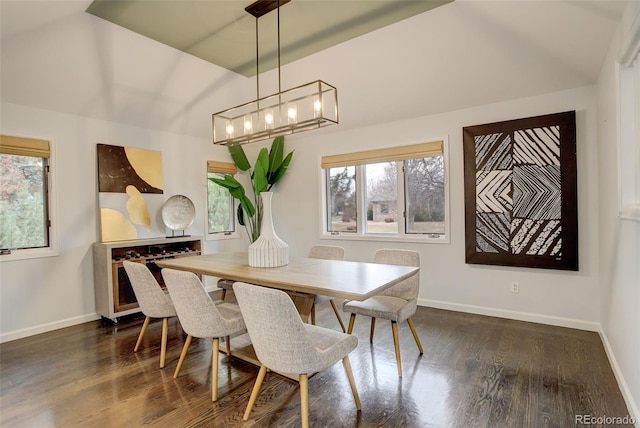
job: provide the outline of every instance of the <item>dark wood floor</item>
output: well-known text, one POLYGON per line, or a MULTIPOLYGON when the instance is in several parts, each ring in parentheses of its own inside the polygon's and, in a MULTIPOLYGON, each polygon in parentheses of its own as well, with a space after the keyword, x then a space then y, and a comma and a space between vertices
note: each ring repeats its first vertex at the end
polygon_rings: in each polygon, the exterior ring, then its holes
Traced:
MULTIPOLYGON (((314 376, 309 380, 310 424, 314 427, 575 427, 574 414, 626 417, 628 412, 607 359, 599 336, 595 333, 420 307, 414 319, 426 353, 420 357, 407 324, 400 325, 400 334, 404 377, 398 379, 390 329, 386 322, 378 321, 374 345, 368 342, 369 318, 358 317, 354 332, 361 340, 350 358, 362 403, 362 413, 356 411, 342 363, 314 376)), ((161 322, 151 323, 142 347, 136 354, 133 349, 142 321, 136 317, 112 326, 96 321, 0 345, 0 427, 132 427, 151 425, 166 427, 278 427, 300 426, 298 385, 274 373, 268 374, 249 421, 244 423, 241 419, 259 368, 222 355, 219 378, 219 401, 211 403, 210 340, 194 340, 179 379, 171 378, 185 337, 177 321, 171 321, 166 368, 158 369, 161 322)), ((339 328, 334 316, 327 304, 318 310, 318 325, 339 328)))

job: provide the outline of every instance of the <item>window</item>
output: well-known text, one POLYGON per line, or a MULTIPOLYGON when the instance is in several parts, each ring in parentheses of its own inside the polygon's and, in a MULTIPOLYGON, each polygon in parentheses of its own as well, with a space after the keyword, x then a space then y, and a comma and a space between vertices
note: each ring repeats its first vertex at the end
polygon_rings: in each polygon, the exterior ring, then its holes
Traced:
MULTIPOLYGON (((234 235, 235 229, 234 202, 228 190, 207 179, 208 222, 207 231, 208 237, 217 238, 234 235)), ((236 175, 237 170, 235 164, 213 161, 207 161, 207 178, 216 177, 222 178, 226 174, 236 175)))
POLYGON ((411 240, 448 242, 448 190, 446 176, 446 146, 443 140, 422 144, 323 157, 322 166, 325 170, 324 182, 325 186, 325 234, 345 238, 396 240, 411 240))
POLYGON ((637 18, 623 45, 618 62, 619 92, 619 125, 618 148, 619 170, 619 209, 621 218, 640 221, 640 18, 637 18))
POLYGON ((2 184, 0 188, 0 250, 3 256, 20 254, 19 258, 30 254, 34 256, 43 255, 42 249, 50 250, 52 246, 51 231, 51 209, 49 197, 50 191, 50 141, 0 135, 0 180, 2 184))

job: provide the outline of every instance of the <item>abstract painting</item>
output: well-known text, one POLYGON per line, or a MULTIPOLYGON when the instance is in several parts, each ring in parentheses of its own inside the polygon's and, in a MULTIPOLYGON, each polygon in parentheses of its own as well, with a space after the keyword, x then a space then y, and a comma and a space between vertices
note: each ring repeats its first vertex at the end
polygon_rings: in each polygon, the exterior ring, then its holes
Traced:
POLYGON ((102 242, 163 236, 164 229, 158 229, 153 222, 155 218, 151 213, 159 213, 163 202, 163 181, 162 154, 158 151, 101 144, 97 144, 98 170, 98 183, 100 211, 101 238, 102 242))
POLYGON ((577 183, 575 110, 559 113, 481 125, 463 127, 463 138, 465 182, 465 217, 466 263, 571 270, 578 271, 577 183))
POLYGON ((106 192, 125 193, 128 185, 136 187, 140 193, 152 193, 163 194, 162 167, 162 154, 158 151, 101 144, 97 145, 98 158, 99 192, 106 192))

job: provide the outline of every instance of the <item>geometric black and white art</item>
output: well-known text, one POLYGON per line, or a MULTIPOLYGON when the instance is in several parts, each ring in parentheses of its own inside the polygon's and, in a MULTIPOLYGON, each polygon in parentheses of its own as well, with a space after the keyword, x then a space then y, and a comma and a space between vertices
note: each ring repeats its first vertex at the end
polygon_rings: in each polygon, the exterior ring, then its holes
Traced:
POLYGON ((566 112, 463 128, 465 183, 466 262, 471 263, 573 270, 578 270, 576 152, 575 111, 566 112))

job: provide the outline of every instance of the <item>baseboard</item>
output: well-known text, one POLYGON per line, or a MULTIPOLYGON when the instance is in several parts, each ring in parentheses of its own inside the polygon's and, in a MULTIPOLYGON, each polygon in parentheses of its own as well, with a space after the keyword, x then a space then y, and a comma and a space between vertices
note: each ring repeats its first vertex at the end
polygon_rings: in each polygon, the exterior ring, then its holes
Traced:
POLYGON ((595 322, 566 318, 543 315, 523 312, 506 310, 477 306, 446 302, 427 299, 418 299, 418 305, 448 310, 502 318, 543 324, 596 332, 600 332, 600 324, 595 322))
POLYGON ((75 325, 100 319, 100 316, 96 313, 94 313, 50 323, 40 325, 18 330, 11 332, 0 334, 0 343, 3 343, 47 332, 75 325))
POLYGON ((631 393, 616 359, 607 337, 601 327, 599 333, 606 353, 617 381, 630 414, 630 416, 634 418, 636 427, 640 427, 640 412, 636 403, 631 393))
MULTIPOLYGON (((0 343, 3 343, 51 331, 75 325, 100 319, 100 315, 94 313, 59 321, 54 322, 31 327, 10 332, 0 334, 0 343)), ((219 290, 216 285, 205 286, 205 290, 210 293, 219 290)))

